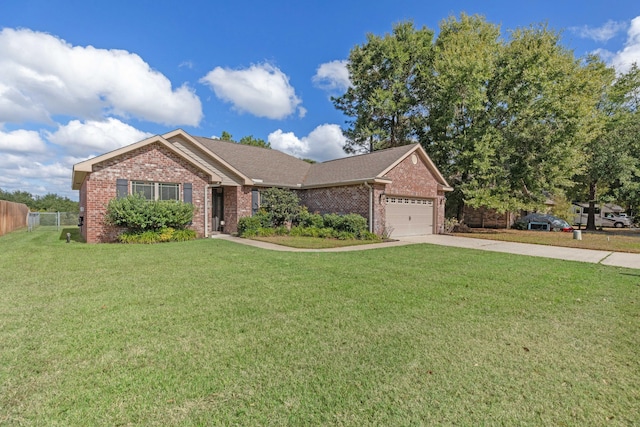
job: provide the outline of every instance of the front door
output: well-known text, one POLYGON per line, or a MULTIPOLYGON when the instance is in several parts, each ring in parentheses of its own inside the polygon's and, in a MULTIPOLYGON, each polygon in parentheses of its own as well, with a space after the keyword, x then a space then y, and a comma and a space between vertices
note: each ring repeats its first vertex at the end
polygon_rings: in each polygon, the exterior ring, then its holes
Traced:
POLYGON ((223 219, 224 221, 223 188, 218 186, 217 188, 213 188, 212 201, 212 208, 213 232, 222 232, 224 226, 223 219))

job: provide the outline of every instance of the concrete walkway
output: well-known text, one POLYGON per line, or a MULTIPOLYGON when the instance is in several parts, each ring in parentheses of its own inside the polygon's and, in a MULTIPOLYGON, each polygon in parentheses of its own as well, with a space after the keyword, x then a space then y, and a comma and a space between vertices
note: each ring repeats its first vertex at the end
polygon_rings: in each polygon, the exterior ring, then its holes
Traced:
POLYGON ((553 246, 519 243, 445 235, 431 235, 404 237, 397 241, 375 244, 326 249, 299 249, 221 234, 214 237, 264 249, 280 251, 309 252, 334 252, 357 251, 424 243, 439 245, 524 255, 583 262, 598 263, 605 265, 629 268, 640 269, 640 254, 636 254, 553 246))

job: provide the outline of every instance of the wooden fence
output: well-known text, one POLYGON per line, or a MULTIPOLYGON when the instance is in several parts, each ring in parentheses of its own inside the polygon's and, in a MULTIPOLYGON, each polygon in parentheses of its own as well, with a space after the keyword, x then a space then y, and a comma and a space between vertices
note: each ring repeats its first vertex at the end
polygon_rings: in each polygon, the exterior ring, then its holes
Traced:
POLYGON ((29 209, 26 205, 17 203, 0 200, 0 236, 20 228, 27 226, 27 221, 29 209))

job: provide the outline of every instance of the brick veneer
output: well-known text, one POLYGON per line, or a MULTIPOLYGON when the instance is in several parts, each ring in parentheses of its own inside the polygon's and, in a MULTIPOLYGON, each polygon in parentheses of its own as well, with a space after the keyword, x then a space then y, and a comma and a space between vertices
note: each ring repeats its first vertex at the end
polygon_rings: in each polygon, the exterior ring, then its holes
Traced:
MULTIPOLYGON (((312 189, 298 190, 298 194, 302 205, 307 206, 310 212, 323 214, 332 213, 343 214, 356 213, 361 215, 365 218, 369 219, 369 196, 370 188, 362 184, 357 185, 331 187, 312 189)), ((372 198, 373 202, 373 232, 380 235, 384 233, 385 206, 381 201, 385 186, 380 184, 375 184, 370 186, 373 190, 372 198)))
POLYGON ((237 232, 237 224, 239 219, 246 216, 251 216, 252 212, 251 206, 252 200, 252 187, 248 186, 244 186, 240 187, 224 187, 224 218, 225 222, 224 231, 226 233, 232 233, 237 232))
MULTIPOLYGON (((109 201, 116 197, 116 183, 117 179, 172 183, 192 183, 192 199, 195 209, 192 227, 200 237, 204 235, 204 205, 205 189, 208 182, 208 177, 204 172, 160 144, 153 143, 94 165, 92 173, 88 174, 80 189, 80 205, 84 210, 84 224, 81 230, 84 239, 89 243, 110 242, 115 240, 120 229, 106 224, 105 219, 106 207, 109 201)), ((180 184, 181 200, 183 196, 183 186, 180 184)))

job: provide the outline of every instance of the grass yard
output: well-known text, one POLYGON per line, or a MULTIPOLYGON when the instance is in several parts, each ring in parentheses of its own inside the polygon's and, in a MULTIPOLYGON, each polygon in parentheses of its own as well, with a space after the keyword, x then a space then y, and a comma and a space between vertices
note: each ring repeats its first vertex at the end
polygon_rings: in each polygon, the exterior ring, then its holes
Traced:
POLYGON ((341 253, 307 253, 271 252, 216 239, 153 245, 89 245, 61 240, 57 233, 16 231, 0 239, 0 425, 62 425, 66 426, 165 425, 519 425, 634 425, 640 418, 640 274, 638 270, 427 245, 417 245, 341 253))
POLYGON ((640 253, 640 231, 636 229, 610 229, 607 231, 590 232, 582 230, 582 240, 573 240, 573 233, 561 232, 552 232, 506 229, 471 229, 470 233, 454 233, 454 235, 465 237, 480 238, 504 241, 539 244, 566 247, 633 253, 640 253))

